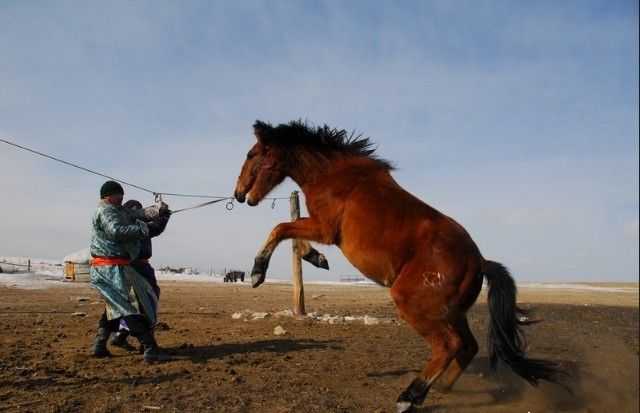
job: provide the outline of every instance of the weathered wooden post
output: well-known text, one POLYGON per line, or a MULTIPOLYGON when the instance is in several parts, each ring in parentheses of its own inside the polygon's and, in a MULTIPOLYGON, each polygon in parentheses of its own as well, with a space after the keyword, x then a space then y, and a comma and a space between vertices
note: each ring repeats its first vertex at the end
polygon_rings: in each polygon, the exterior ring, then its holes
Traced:
MULTIPOLYGON (((302 268, 300 248, 300 243, 297 239, 292 239, 292 266, 293 302, 293 306, 292 310, 295 316, 305 315, 306 313, 304 301, 304 292, 302 276, 302 268)), ((294 221, 300 218, 300 212, 299 195, 298 191, 293 191, 290 198, 291 221, 294 221)))
POLYGON ((31 263, 30 259, 28 259, 27 270, 28 273, 32 272, 31 271, 31 263))

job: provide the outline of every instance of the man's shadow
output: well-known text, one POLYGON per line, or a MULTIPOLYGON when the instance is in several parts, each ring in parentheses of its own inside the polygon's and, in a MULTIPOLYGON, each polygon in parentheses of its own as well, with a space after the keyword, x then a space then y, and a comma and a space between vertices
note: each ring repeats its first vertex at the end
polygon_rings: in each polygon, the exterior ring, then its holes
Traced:
POLYGON ((255 353, 266 353, 285 354, 293 352, 312 350, 343 350, 338 341, 332 340, 328 340, 282 339, 275 339, 273 340, 264 340, 248 342, 226 343, 203 346, 164 348, 171 354, 181 359, 185 358, 190 360, 195 363, 203 363, 210 359, 220 359, 232 355, 255 353))

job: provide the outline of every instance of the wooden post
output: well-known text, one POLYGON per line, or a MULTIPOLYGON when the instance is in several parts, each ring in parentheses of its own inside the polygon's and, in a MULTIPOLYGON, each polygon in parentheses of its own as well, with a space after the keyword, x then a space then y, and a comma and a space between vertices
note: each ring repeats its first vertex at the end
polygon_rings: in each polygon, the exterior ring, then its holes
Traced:
POLYGON ((29 272, 30 274, 31 270, 31 263, 30 259, 28 259, 27 272, 29 272))
MULTIPOLYGON (((295 239, 292 239, 292 269, 293 299, 293 306, 292 310, 294 314, 298 316, 305 315, 306 313, 304 301, 304 292, 302 276, 302 267, 299 241, 295 239)), ((300 214, 299 195, 298 191, 293 191, 290 198, 291 221, 295 221, 300 218, 300 214)))

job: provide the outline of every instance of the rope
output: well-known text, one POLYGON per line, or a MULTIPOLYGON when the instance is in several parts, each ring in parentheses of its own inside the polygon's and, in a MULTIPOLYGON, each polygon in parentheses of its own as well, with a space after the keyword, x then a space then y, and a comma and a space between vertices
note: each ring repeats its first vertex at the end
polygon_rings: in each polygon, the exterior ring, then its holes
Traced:
POLYGON ((226 200, 232 200, 227 203, 227 209, 232 211, 233 207, 233 198, 229 197, 226 198, 218 199, 217 199, 199 204, 194 206, 171 211, 172 216, 173 215, 180 212, 196 209, 204 207, 213 204, 226 200), (231 205, 231 207, 228 206, 231 205))
POLYGON ((73 163, 55 157, 14 143, 1 138, 0 137, 0 141, 7 144, 18 148, 35 154, 73 167, 96 175, 104 177, 109 179, 141 190, 155 195, 156 192, 146 188, 109 176, 73 163))
MULTIPOLYGON (((143 191, 151 194, 157 198, 162 195, 179 197, 194 198, 213 199, 216 201, 197 205, 193 207, 180 209, 172 212, 174 213, 202 207, 225 200, 231 200, 234 198, 227 196, 222 196, 210 195, 177 193, 159 192, 119 179, 68 161, 56 157, 15 143, 1 138, 0 141, 6 144, 64 164, 98 176, 106 178, 143 191)), ((274 201, 271 208, 275 208, 275 201, 280 200, 289 199, 289 197, 267 197, 263 199, 274 201)), ((233 210, 233 202, 231 201, 227 205, 228 210, 233 210)))

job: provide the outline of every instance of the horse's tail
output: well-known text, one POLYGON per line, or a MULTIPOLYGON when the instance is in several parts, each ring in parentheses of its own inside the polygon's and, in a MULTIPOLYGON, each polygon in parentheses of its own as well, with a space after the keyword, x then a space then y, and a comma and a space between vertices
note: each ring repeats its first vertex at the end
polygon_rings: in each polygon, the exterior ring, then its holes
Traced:
POLYGON ((533 323, 524 318, 526 311, 519 308, 516 304, 516 285, 507 268, 497 262, 486 260, 483 265, 482 270, 489 284, 488 299, 488 304, 490 312, 490 324, 488 334, 488 349, 491 367, 495 369, 499 359, 507 364, 513 371, 533 385, 537 385, 539 380, 545 380, 553 382, 557 382, 560 371, 555 363, 543 360, 527 358, 525 354, 526 341, 520 326, 533 323))

